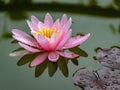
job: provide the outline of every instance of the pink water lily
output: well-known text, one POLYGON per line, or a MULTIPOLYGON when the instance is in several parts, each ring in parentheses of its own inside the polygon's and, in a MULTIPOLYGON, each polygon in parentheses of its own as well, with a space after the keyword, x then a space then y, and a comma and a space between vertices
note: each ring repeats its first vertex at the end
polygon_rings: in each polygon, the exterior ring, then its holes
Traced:
POLYGON ((48 12, 45 16, 45 18, 44 22, 39 21, 35 16, 31 16, 31 20, 30 21, 28 20, 27 22, 31 30, 31 34, 34 36, 32 37, 21 30, 15 29, 12 30, 13 36, 13 38, 17 40, 20 46, 25 49, 28 54, 28 50, 31 53, 40 53, 31 63, 30 65, 32 66, 36 66, 42 63, 48 58, 50 61, 55 62, 59 59, 59 56, 63 56, 63 57, 72 59, 77 57, 80 55, 69 52, 64 51, 67 49, 69 49, 75 47, 81 44, 87 40, 89 38, 90 34, 83 36, 78 35, 74 37, 72 37, 72 29, 70 28, 72 23, 72 18, 67 19, 67 15, 65 13, 62 17, 60 21, 60 19, 58 19, 54 22, 51 15, 48 12))

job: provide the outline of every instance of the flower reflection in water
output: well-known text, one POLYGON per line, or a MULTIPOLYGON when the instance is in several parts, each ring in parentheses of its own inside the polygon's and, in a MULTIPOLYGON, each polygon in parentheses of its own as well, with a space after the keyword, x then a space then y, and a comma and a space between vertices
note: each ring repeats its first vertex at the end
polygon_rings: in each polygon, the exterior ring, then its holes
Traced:
MULTIPOLYGON (((53 76, 57 69, 58 66, 66 78, 68 75, 68 71, 67 64, 69 59, 72 60, 73 63, 77 65, 78 64, 76 60, 76 58, 80 56, 82 54, 83 56, 87 56, 87 55, 84 51, 77 47, 84 42, 89 38, 90 34, 83 36, 78 35, 74 37, 72 37, 72 29, 70 28, 72 23, 72 19, 70 17, 68 21, 67 19, 67 15, 65 13, 62 17, 60 21, 60 19, 58 19, 54 22, 52 17, 48 12, 45 16, 45 18, 44 23, 40 21, 34 16, 31 17, 31 21, 28 20, 27 22, 31 30, 32 37, 26 33, 21 30, 15 29, 12 30, 13 36, 13 37, 22 48, 20 48, 14 51, 10 54, 10 56, 14 56, 25 55, 19 60, 18 65, 22 65, 27 63, 30 62, 29 66, 32 67, 36 67, 35 76, 37 77, 42 74, 44 70, 48 67, 48 71, 50 76, 53 76)), ((15 41, 11 42, 14 43, 14 42, 15 41)))

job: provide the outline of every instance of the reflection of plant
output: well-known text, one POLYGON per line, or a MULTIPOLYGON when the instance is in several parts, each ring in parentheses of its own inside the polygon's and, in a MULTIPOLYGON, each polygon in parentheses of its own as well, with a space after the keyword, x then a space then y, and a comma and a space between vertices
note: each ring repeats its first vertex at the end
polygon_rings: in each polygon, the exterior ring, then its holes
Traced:
POLYGON ((110 28, 113 33, 116 34, 114 33, 119 33, 120 35, 120 23, 117 30, 114 25, 110 24, 110 28))
MULTIPOLYGON (((42 3, 33 3, 32 0, 9 0, 11 1, 7 3, 9 4, 1 4, 0 2, 0 7, 1 5, 0 11, 6 11, 10 12, 11 14, 8 15, 11 15, 12 14, 12 16, 14 15, 12 13, 13 13, 13 11, 15 15, 15 12, 19 13, 18 12, 18 11, 22 13, 22 11, 26 11, 24 13, 27 11, 40 11, 38 12, 45 11, 49 11, 47 10, 51 11, 64 12, 79 13, 82 14, 86 14, 96 16, 108 17, 112 17, 117 18, 115 17, 120 17, 120 10, 119 12, 120 8, 119 10, 120 4, 119 5, 120 1, 120 0, 113 0, 113 2, 108 6, 105 7, 107 8, 102 8, 104 7, 97 5, 99 4, 97 0, 88 0, 89 4, 87 5, 82 4, 84 3, 72 4, 66 4, 57 2, 45 3, 46 2, 42 3), (119 9, 117 10, 113 7, 112 3, 116 4, 114 5, 119 9)), ((21 14, 20 13, 19 18, 20 16, 21 15, 21 19, 23 14, 21 14)), ((13 19, 17 19, 13 17, 12 18, 13 19)))
MULTIPOLYGON (((87 0, 88 2, 88 4, 87 5, 82 2, 80 1, 83 1, 85 0, 80 0, 79 4, 60 3, 56 1, 53 1, 49 3, 43 2, 38 3, 34 3, 34 0, 8 0, 10 1, 6 0, 0 0, 0 11, 6 11, 8 16, 13 20, 22 20, 27 18, 28 17, 28 13, 26 12, 31 11, 39 12, 46 11, 63 12, 64 12, 68 13, 67 12, 80 14, 96 16, 110 18, 119 18, 120 16, 120 0, 113 0, 113 2, 107 6, 103 8, 103 7, 99 5, 99 1, 97 0, 87 0), (116 8, 113 7, 117 7, 117 11, 116 8)), ((11 38, 11 34, 9 33, 5 33, 3 36, 3 38, 11 38)))
MULTIPOLYGON (((50 76, 52 76, 55 72, 57 68, 57 65, 58 65, 60 69, 66 77, 68 74, 66 59, 74 59, 78 57, 79 55, 78 51, 79 52, 83 52, 82 55, 83 56, 87 56, 85 52, 77 47, 79 45, 86 41, 89 38, 90 34, 83 36, 78 35, 74 37, 70 36, 72 35, 72 29, 70 29, 72 23, 72 19, 67 20, 67 16, 65 15, 64 14, 61 20, 61 22, 58 18, 54 23, 52 18, 50 14, 46 14, 45 18, 44 23, 43 23, 33 16, 31 17, 31 21, 27 21, 28 24, 31 30, 31 35, 32 33, 33 37, 20 30, 16 29, 13 29, 13 38, 17 40, 19 42, 17 42, 22 48, 23 49, 18 49, 14 51, 14 52, 9 55, 14 56, 21 54, 26 55, 21 58, 22 59, 18 62, 18 66, 19 65, 25 64, 30 61, 30 67, 37 66, 36 68, 36 72, 41 69, 38 68, 44 65, 44 66, 46 65, 41 63, 43 63, 47 60, 48 61, 47 65, 49 66, 48 71, 53 73, 49 73, 50 76), (63 57, 65 58, 60 58, 63 57), (66 67, 66 71, 65 69, 66 67), (22 63, 23 62, 25 63, 22 63), (56 63, 57 61, 57 64, 56 63)), ((73 61, 73 63, 77 65, 77 63, 73 61)), ((36 75, 37 76, 41 74, 36 75)), ((45 70, 45 67, 44 68, 45 70)))

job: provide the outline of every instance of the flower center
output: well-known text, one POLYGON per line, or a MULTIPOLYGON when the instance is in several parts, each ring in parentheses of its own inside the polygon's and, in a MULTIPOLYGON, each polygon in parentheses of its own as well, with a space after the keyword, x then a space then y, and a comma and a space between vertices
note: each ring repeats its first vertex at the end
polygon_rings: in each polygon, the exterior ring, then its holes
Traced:
POLYGON ((58 35, 60 34, 60 30, 59 30, 55 28, 43 28, 45 29, 41 29, 35 33, 37 34, 35 35, 40 35, 44 36, 48 38, 51 38, 52 34, 54 33, 58 35))

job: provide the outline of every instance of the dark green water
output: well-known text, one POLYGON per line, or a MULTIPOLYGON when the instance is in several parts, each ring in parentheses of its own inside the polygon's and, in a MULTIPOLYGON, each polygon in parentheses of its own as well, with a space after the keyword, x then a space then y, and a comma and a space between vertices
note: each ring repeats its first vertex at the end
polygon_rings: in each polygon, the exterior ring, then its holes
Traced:
MULTIPOLYGON (((93 68, 93 69, 97 69, 99 67, 99 63, 94 60, 93 57, 95 54, 95 53, 94 49, 98 47, 104 48, 108 48, 112 46, 120 46, 120 33, 118 32, 118 28, 120 21, 120 19, 115 19, 105 18, 86 16, 73 14, 69 14, 68 12, 68 17, 72 17, 73 21, 72 27, 74 36, 77 33, 82 33, 84 34, 91 33, 91 35, 89 39, 79 47, 84 50, 88 53, 89 56, 87 57, 80 57, 78 60, 80 65, 76 66, 70 61, 69 60, 68 67, 69 71, 69 75, 67 78, 63 76, 59 69, 57 71, 53 77, 49 77, 47 69, 45 71, 40 77, 36 78, 35 78, 34 74, 35 68, 29 68, 27 64, 23 66, 20 67, 16 65, 16 64, 20 57, 10 57, 9 54, 10 52, 18 47, 18 45, 14 45, 10 44, 10 41, 13 39, 5 39, 1 38, 0 41, 0 90, 34 90, 32 89, 39 90, 68 90, 66 89, 73 90, 80 90, 80 88, 76 87, 73 83, 72 76, 75 71, 80 68, 89 66, 93 68), (115 29, 116 28, 114 32, 110 27, 110 24, 114 25, 115 29)), ((6 28, 7 32, 10 32, 12 28, 16 28, 21 29, 29 33, 30 31, 26 23, 26 20, 18 21, 11 21, 8 17, 4 16, 6 14, 2 13, 0 15, 0 36, 3 32, 4 20, 6 19, 5 25, 6 23, 5 30, 6 28)), ((28 19, 30 19, 30 15, 34 15, 42 20, 45 14, 46 13, 42 13, 30 12, 29 15, 28 19)), ((51 12, 49 13, 53 16, 54 20, 62 16, 63 13, 57 13, 51 12)))

